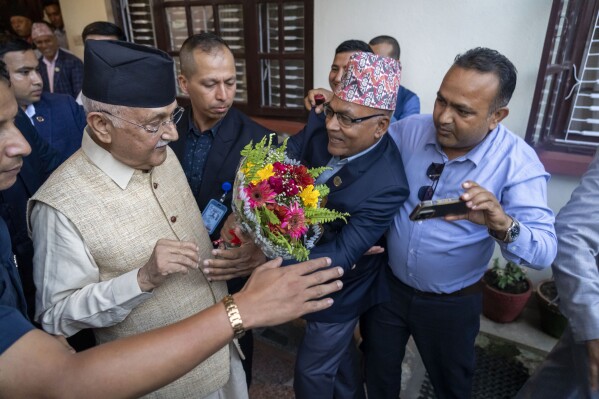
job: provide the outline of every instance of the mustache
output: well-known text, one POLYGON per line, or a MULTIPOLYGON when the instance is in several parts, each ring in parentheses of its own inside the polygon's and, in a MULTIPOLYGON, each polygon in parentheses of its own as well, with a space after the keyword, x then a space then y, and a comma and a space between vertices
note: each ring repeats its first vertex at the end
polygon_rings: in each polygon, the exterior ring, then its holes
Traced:
POLYGON ((164 147, 170 143, 170 140, 166 140, 160 139, 156 145, 155 149, 156 148, 164 147))

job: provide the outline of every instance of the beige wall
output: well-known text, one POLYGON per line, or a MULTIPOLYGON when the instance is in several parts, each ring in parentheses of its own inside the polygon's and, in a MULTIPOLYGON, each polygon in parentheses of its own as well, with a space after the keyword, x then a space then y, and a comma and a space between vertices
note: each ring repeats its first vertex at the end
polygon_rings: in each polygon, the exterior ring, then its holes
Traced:
POLYGON ((114 22, 112 15, 112 8, 110 5, 110 0, 61 0, 60 2, 69 44, 69 48, 74 54, 83 59, 83 44, 81 38, 81 33, 84 27, 88 24, 95 21, 107 21, 114 22))

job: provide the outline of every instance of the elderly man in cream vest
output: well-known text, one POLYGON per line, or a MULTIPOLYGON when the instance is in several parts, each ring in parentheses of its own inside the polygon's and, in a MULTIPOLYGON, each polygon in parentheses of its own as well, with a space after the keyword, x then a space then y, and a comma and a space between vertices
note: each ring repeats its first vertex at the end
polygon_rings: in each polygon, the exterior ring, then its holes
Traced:
MULTIPOLYGON (((117 41, 91 41, 86 43, 83 99, 88 125, 83 136, 82 147, 51 176, 29 203, 29 215, 35 249, 34 278, 38 289, 36 318, 45 330, 53 334, 69 336, 84 328, 93 328, 98 342, 102 343, 174 323, 216 303, 226 295, 225 282, 210 282, 198 267, 201 260, 210 258, 212 246, 197 206, 179 162, 167 143, 178 138, 175 124, 183 111, 177 106, 173 62, 165 53, 149 47, 117 41)), ((247 391, 244 373, 236 350, 225 347, 180 379, 148 396, 154 398, 247 398, 247 391)))

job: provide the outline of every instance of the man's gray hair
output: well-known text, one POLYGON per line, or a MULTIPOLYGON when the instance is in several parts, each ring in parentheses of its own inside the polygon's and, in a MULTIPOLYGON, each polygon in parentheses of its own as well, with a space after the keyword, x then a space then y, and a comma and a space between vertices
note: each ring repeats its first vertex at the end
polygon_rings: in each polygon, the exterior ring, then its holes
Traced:
MULTIPOLYGON (((81 96, 81 100, 85 113, 105 111, 115 116, 120 116, 123 112, 123 110, 129 108, 125 106, 109 104, 93 100, 87 97, 82 93, 81 96)), ((111 119, 115 127, 122 127, 122 122, 119 118, 111 119)))

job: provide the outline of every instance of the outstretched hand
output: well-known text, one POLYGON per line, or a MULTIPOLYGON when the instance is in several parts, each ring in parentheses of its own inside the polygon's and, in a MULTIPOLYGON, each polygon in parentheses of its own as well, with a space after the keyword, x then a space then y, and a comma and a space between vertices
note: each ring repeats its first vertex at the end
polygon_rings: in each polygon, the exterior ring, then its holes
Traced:
POLYGON ((234 295, 237 304, 245 326, 249 329, 255 326, 273 326, 300 317, 305 314, 315 312, 330 307, 333 303, 333 299, 323 297, 341 289, 343 284, 338 278, 343 275, 343 269, 339 267, 330 268, 331 260, 327 258, 320 258, 280 268, 283 259, 277 258, 255 269, 248 281, 241 291, 234 295))

